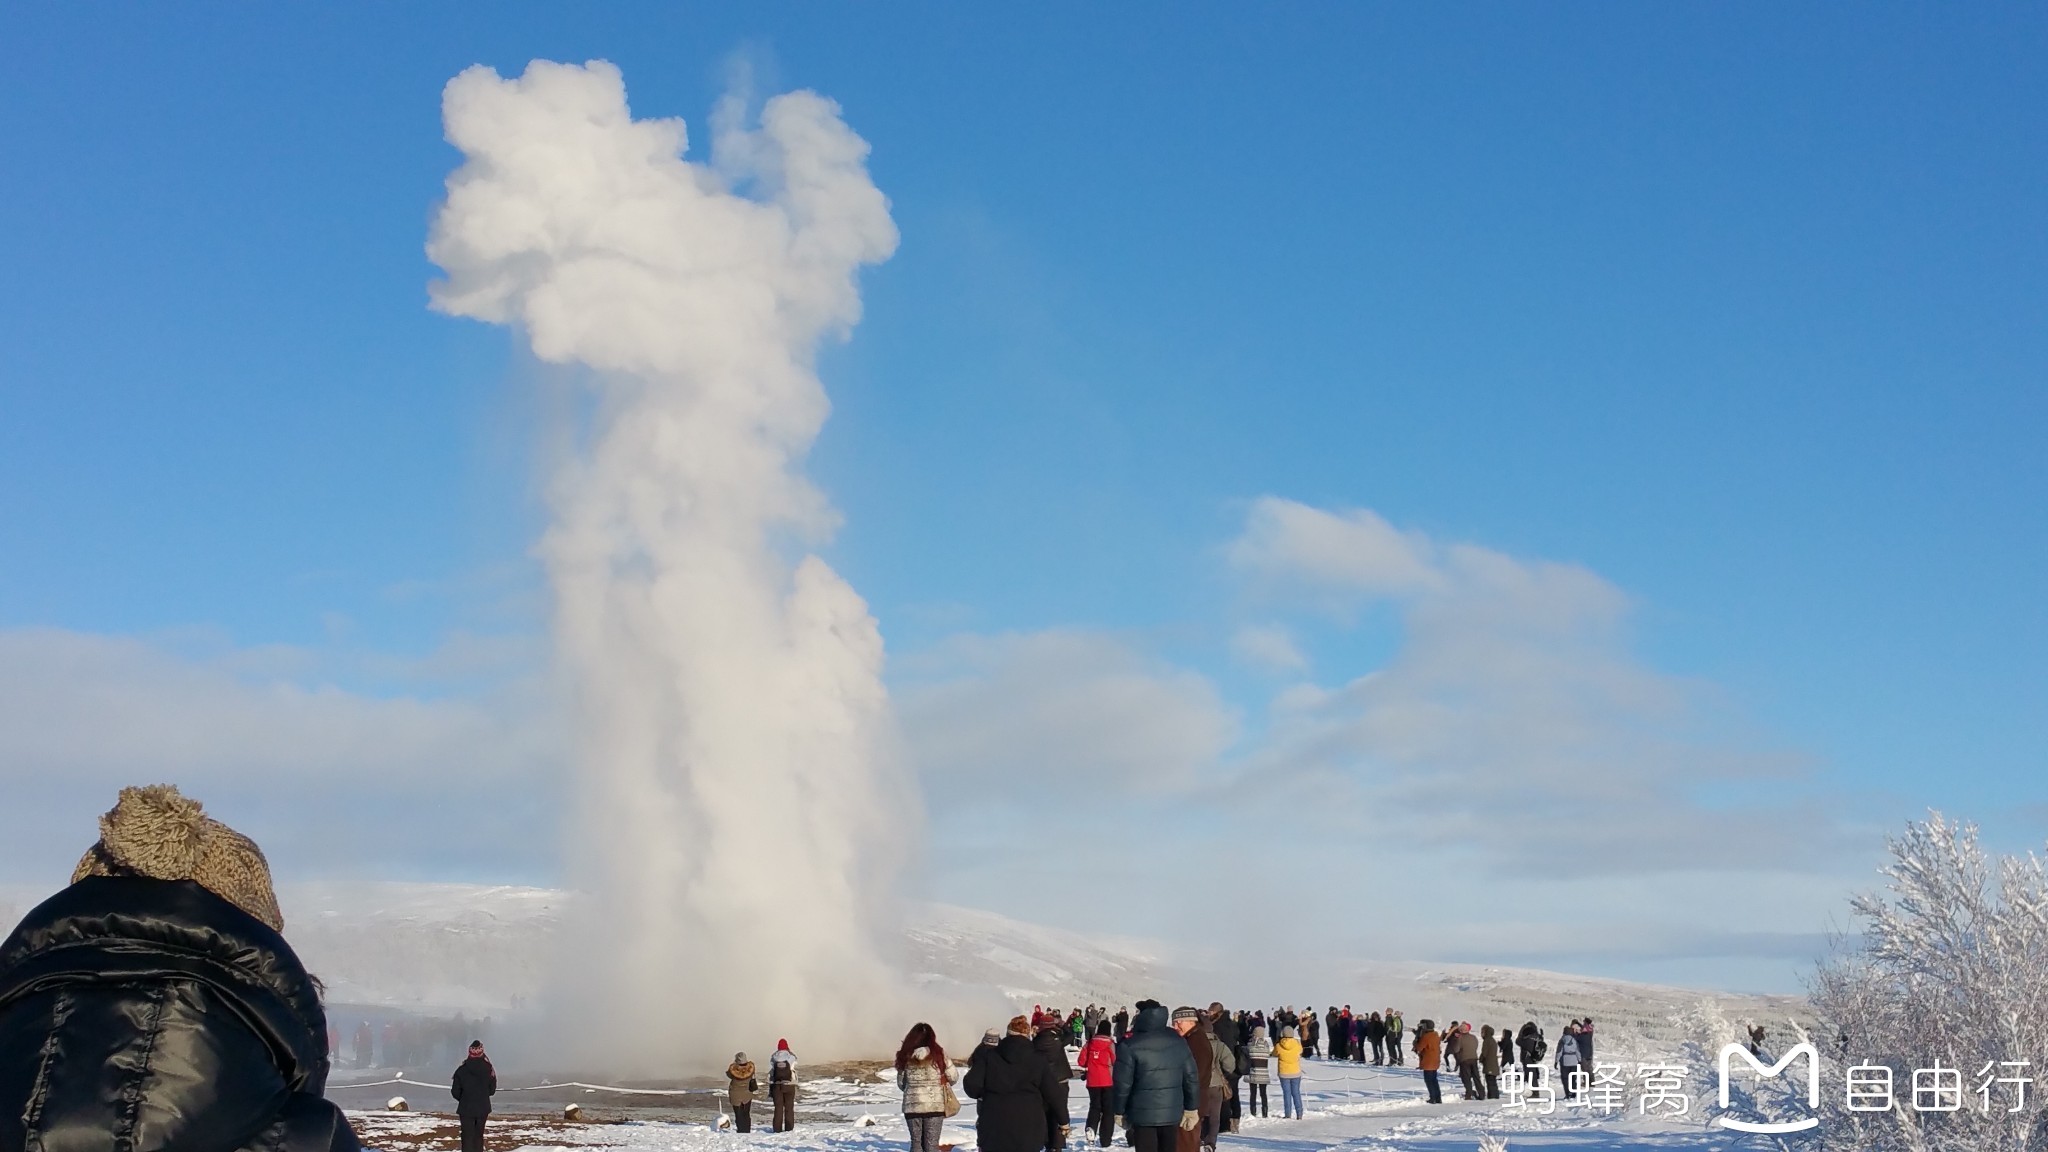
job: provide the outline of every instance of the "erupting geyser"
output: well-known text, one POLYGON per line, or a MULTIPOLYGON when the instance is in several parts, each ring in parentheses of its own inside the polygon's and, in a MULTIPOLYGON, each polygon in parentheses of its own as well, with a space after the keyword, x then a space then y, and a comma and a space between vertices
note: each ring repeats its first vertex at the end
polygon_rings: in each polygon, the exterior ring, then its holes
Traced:
POLYGON ((830 408, 813 366, 819 340, 847 332, 860 316, 857 269, 888 258, 898 241, 885 200, 865 171, 866 148, 826 98, 804 91, 770 98, 750 128, 742 102, 728 99, 715 116, 712 160, 688 163, 681 120, 633 120, 616 67, 535 62, 515 81, 475 66, 448 83, 443 101, 447 138, 465 155, 434 223, 428 253, 447 275, 431 292, 437 310, 518 328, 540 360, 587 368, 587 417, 547 490, 552 520, 539 549, 554 591, 556 646, 578 715, 578 807, 573 864, 584 900, 575 959, 556 1006, 580 1043, 558 1056, 618 1068, 704 1064, 789 1034, 817 1056, 880 1048, 904 1027, 886 943, 900 858, 922 817, 892 742, 880 634, 861 597, 803 545, 829 536, 836 516, 801 465, 830 408))

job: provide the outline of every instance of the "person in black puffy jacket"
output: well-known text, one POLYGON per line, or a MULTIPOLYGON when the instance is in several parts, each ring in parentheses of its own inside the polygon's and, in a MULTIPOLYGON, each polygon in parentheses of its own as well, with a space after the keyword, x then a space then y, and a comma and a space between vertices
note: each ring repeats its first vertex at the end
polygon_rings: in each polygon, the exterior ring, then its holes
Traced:
POLYGON ((461 1139, 461 1152, 484 1152, 485 1124, 492 1111, 491 1100, 498 1086, 495 1071, 486 1054, 481 1039, 470 1043, 466 1057, 451 1077, 451 1095, 457 1100, 461 1139))
POLYGON ((1065 1112, 1065 1085, 1057 1080, 1054 1070, 1032 1044, 1030 1020, 1019 1015, 1010 1022, 1008 1033, 992 1048, 984 1047, 976 1051, 963 1081, 963 1090, 978 1103, 976 1141, 980 1152, 1039 1152, 1046 1147, 1050 1134, 1048 1116, 1065 1112))
POLYGON ((132 1152, 359 1152, 358 1140, 339 1110, 322 1097, 328 1069, 326 1020, 315 983, 281 935, 282 924, 261 850, 167 786, 124 789, 115 808, 100 819, 101 838, 81 861, 70 885, 29 913, 0 947, 0 1151, 132 1152))
POLYGON ((1200 1125, 1200 1074, 1187 1043, 1171 1026, 1169 1010, 1148 1000, 1140 1005, 1131 1038, 1118 1048, 1111 1109, 1128 1126, 1131 1146, 1139 1152, 1173 1152, 1180 1128, 1200 1125))

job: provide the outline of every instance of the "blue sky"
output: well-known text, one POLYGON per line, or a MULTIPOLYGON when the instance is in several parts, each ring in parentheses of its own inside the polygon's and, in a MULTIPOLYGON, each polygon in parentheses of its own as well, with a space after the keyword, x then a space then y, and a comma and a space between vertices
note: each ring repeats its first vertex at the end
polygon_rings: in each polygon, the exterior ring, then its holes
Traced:
MULTIPOLYGON (((2048 223, 2048 16, 2037 6, 1615 6, 1038 6, 1026 15, 965 6, 365 6, 331 9, 12 7, 0 19, 12 55, 0 92, 0 628, 115 640, 240 678, 383 698, 457 699, 530 673, 547 601, 525 552, 541 523, 532 475, 549 376, 499 331, 427 312, 424 230, 457 154, 441 140, 440 87, 473 62, 515 75, 533 57, 618 63, 637 115, 701 118, 739 74, 763 93, 808 86, 840 102, 904 237, 896 258, 864 277, 866 319, 822 366, 836 408, 810 464, 846 518, 828 557, 872 605, 905 678, 958 675, 960 646, 1047 635, 1104 639, 1165 685, 1200 683, 1231 721, 1215 759, 1257 760, 1276 675, 1230 655, 1242 626, 1283 626, 1325 687, 1365 674, 1403 649, 1401 609, 1264 601, 1227 558, 1262 496, 1376 516, 1434 542, 1583 567, 1626 596, 1631 659, 1712 702, 1713 743, 1800 766, 1765 807, 1819 804, 1853 842, 1817 891, 1866 872, 1877 833, 1933 804, 1979 820, 1999 844, 2039 843, 2048 724, 2048 223)), ((547 874, 544 858, 506 849, 397 852, 383 872, 547 874)), ((939 810, 941 855, 987 841, 939 810)), ((63 796, 16 733, 29 795, 63 796)), ((975 867, 938 894, 975 903, 975 867)), ((280 801, 243 802, 259 826, 280 801)), ((367 803, 339 779, 335 804, 367 803)))

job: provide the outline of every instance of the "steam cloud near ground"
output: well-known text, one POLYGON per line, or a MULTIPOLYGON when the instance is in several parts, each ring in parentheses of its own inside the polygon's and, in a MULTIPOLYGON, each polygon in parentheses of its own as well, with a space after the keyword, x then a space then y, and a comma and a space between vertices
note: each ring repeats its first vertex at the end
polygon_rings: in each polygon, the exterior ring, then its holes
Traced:
POLYGON ((730 1054, 733 1037, 801 1033, 815 1056, 882 1050, 903 1028, 901 981, 890 955, 896 878, 922 826, 918 799, 895 746, 879 630, 863 599, 818 557, 802 552, 831 534, 836 513, 803 473, 803 461, 830 408, 813 363, 820 340, 847 334, 861 315, 857 270, 890 257, 898 240, 885 199, 865 170, 866 147, 827 98, 801 91, 768 99, 751 127, 743 100, 728 99, 714 116, 711 160, 691 163, 682 120, 632 118, 620 72, 604 61, 578 66, 536 61, 516 80, 473 66, 445 88, 445 134, 464 156, 433 225, 427 253, 447 274, 431 291, 435 309, 517 329, 541 361, 583 369, 585 424, 547 485, 551 520, 538 549, 553 588, 557 660, 576 710, 577 808, 569 855, 588 907, 551 1002, 565 1058, 609 1068, 708 1066, 730 1054))

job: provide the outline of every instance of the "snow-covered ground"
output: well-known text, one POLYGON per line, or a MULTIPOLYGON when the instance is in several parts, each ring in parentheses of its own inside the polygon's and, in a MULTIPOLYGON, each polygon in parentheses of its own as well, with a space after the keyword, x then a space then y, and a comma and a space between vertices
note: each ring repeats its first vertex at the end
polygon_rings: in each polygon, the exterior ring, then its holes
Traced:
MULTIPOLYGON (((1516 1115, 1498 1103, 1450 1102, 1433 1107, 1425 1102, 1419 1075, 1412 1069, 1346 1068, 1312 1061, 1306 1068, 1306 1119, 1247 1119, 1240 1133, 1223 1137, 1222 1148, 1254 1152, 1317 1152, 1329 1148, 1368 1152, 1472 1152, 1486 1135, 1506 1140, 1507 1149, 1612 1152, 1628 1149, 1691 1150, 1747 1148, 1746 1137, 1700 1126, 1696 1107, 1691 1124, 1631 1115, 1594 1119, 1579 1115, 1516 1115)), ((643 1152, 737 1152, 750 1147, 828 1152, 888 1152, 908 1145, 893 1084, 832 1080, 805 1084, 795 1133, 742 1135, 715 1129, 712 1119, 615 1118, 603 1093, 586 1093, 591 1122, 567 1123, 541 1114, 498 1117, 492 1147, 547 1149, 612 1148, 643 1152)), ((370 1147, 405 1152, 439 1152, 457 1147, 452 1117, 362 1110, 350 1114, 370 1147)), ((974 1148, 974 1104, 965 1099, 962 1115, 947 1123, 943 1143, 964 1149, 974 1148)), ((1087 1111, 1085 1091, 1073 1092, 1076 1152, 1082 1152, 1078 1124, 1087 1111)))

